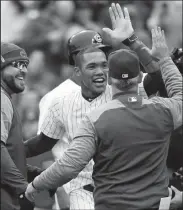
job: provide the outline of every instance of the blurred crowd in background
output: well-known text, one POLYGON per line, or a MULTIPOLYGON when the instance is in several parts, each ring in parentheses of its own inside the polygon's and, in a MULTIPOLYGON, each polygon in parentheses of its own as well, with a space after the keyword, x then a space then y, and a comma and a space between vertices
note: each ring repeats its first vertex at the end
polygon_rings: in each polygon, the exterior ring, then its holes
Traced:
POLYGON ((111 24, 108 9, 111 2, 117 2, 128 8, 131 17, 132 23, 136 33, 147 46, 151 49, 151 39, 150 30, 155 25, 159 25, 164 29, 170 51, 175 47, 182 47, 182 1, 140 1, 134 0, 113 1, 109 0, 73 1, 23 1, 18 0, 14 1, 1 1, 1 40, 13 42, 26 50, 30 59, 30 63, 28 67, 28 72, 27 87, 25 91, 14 98, 21 116, 24 136, 24 140, 36 135, 39 113, 39 101, 44 95, 69 77, 73 73, 73 68, 67 64, 67 41, 72 35, 84 29, 91 29, 102 33, 102 28, 107 27, 111 28, 111 24))

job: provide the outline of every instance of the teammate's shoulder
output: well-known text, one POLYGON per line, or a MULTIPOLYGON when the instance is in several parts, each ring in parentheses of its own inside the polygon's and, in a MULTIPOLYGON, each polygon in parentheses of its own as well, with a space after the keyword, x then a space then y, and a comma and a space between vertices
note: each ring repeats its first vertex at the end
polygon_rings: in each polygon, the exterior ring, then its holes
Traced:
POLYGON ((7 106, 12 107, 12 104, 9 98, 5 93, 3 89, 1 87, 1 109, 7 108, 7 106))
POLYGON ((119 100, 113 99, 115 100, 108 101, 107 103, 103 104, 102 105, 98 107, 94 110, 89 113, 88 112, 88 117, 94 122, 95 122, 99 119, 101 115, 105 114, 105 112, 115 109, 124 107, 124 106, 119 100))

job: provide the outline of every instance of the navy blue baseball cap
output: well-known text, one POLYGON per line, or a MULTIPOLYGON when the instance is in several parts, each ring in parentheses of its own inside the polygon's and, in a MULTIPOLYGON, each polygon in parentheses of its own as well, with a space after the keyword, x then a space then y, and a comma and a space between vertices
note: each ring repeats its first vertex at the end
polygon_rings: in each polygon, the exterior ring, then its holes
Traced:
POLYGON ((2 69, 6 66, 14 61, 23 61, 27 63, 29 63, 29 59, 25 51, 25 50, 14 44, 13 43, 1 42, 1 69, 2 69))
POLYGON ((130 79, 134 78, 138 76, 140 72, 140 64, 139 59, 136 53, 133 51, 125 49, 120 49, 109 54, 108 60, 109 68, 109 76, 116 79, 130 79))

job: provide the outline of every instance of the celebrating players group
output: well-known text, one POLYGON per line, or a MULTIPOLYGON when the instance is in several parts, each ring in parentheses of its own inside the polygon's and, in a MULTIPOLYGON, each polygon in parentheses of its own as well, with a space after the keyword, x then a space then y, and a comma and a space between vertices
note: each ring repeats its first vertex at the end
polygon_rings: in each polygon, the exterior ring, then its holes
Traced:
MULTIPOLYGON (((40 111, 38 135, 28 140, 23 141, 20 118, 12 101, 12 94, 24 92, 25 84, 25 79, 29 62, 26 52, 18 46, 11 43, 1 42, 1 210, 33 210, 35 206, 35 199, 41 191, 47 190, 51 196, 55 196, 55 208, 60 209, 83 210, 81 209, 112 210, 179 209, 183 208, 183 193, 181 187, 170 186, 171 168, 167 167, 167 157, 169 157, 169 147, 172 140, 175 145, 177 140, 172 135, 182 136, 182 77, 181 73, 182 51, 178 52, 178 59, 170 53, 167 46, 164 31, 158 26, 152 29, 152 49, 147 48, 136 35, 131 23, 130 17, 127 8, 121 8, 119 4, 112 3, 108 10, 112 24, 112 29, 102 28, 105 41, 100 34, 91 30, 84 30, 72 36, 68 41, 68 50, 69 64, 73 66, 73 75, 42 98, 39 105, 40 111), (51 150, 56 161, 45 170, 26 164, 26 158, 39 155, 51 150), (120 46, 125 44, 127 49, 113 50, 113 44, 120 46), (161 94, 162 90, 155 81, 160 81, 166 95, 161 94), (154 91, 148 90, 149 84, 154 85, 154 91)), ((174 173, 182 185, 183 174, 181 169, 174 173)), ((179 159, 183 159, 183 153, 179 159)))

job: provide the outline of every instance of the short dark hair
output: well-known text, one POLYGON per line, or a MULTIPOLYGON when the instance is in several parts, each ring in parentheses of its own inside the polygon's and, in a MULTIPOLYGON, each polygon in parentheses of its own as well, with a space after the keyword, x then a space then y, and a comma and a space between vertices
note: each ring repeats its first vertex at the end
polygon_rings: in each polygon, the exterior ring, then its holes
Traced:
POLYGON ((77 67, 81 65, 82 56, 87 53, 98 52, 103 52, 106 56, 106 54, 102 49, 94 47, 90 47, 82 49, 79 53, 76 54, 75 59, 75 66, 77 66, 77 67))
POLYGON ((111 78, 111 81, 112 83, 117 89, 125 91, 123 90, 127 90, 137 85, 138 84, 138 80, 139 74, 137 77, 130 79, 124 80, 126 79, 119 79, 111 78))

